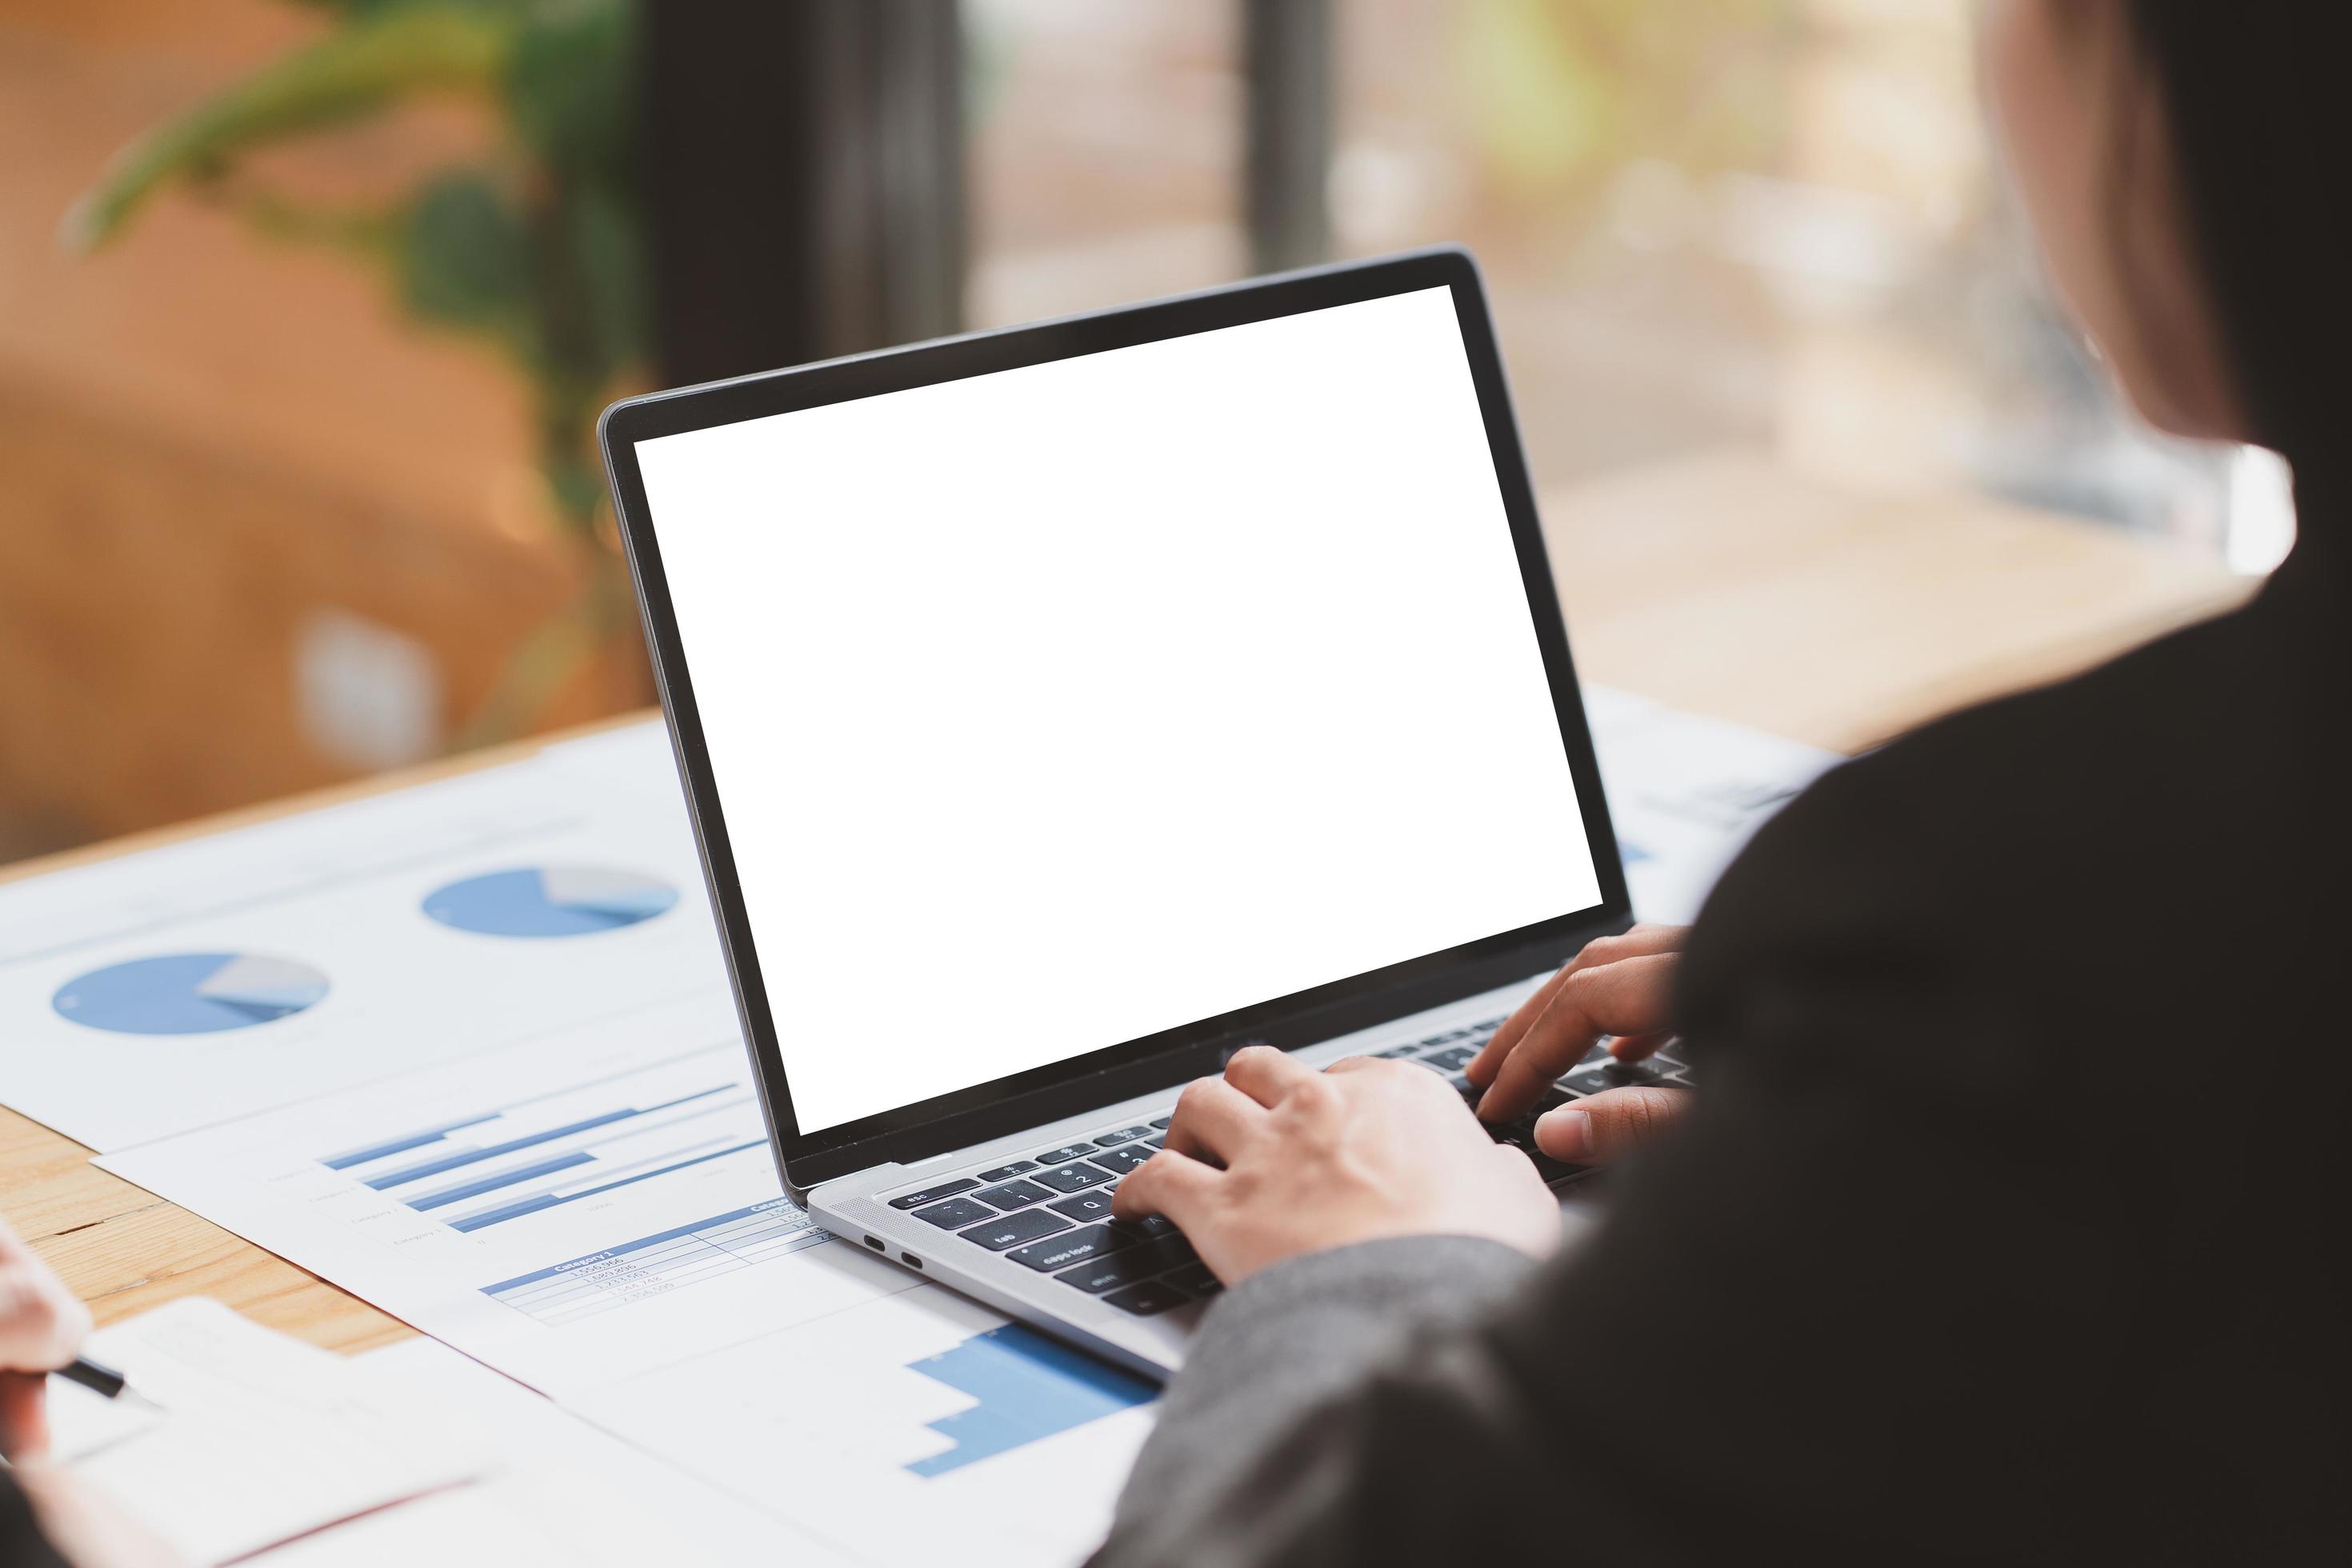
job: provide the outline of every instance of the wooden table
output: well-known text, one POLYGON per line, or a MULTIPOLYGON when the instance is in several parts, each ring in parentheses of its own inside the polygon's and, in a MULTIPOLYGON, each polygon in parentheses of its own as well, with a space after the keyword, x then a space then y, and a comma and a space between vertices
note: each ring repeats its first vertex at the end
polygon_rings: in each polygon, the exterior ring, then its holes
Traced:
MULTIPOLYGON (((2169 628, 2220 612, 2244 598, 2252 584, 2189 554, 2148 546, 2107 530, 1964 497, 1872 496, 1807 482, 1754 453, 1732 451, 1629 472, 1545 497, 1546 529, 1583 679, 1838 750, 1856 750, 1963 703, 2068 674, 2169 628)), ((88 1164, 88 1150, 11 1111, 0 1110, 0 1210, 107 1322, 189 1293, 214 1295, 264 1323, 343 1352, 391 1342, 412 1331, 371 1306, 210 1224, 88 1164)), ((27 876, 531 754, 530 742, 9 868, 0 879, 27 876)))

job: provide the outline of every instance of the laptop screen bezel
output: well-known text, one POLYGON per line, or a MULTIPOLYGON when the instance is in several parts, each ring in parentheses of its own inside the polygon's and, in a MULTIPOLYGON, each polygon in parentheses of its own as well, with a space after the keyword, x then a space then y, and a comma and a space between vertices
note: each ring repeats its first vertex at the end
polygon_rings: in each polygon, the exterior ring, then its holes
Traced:
MULTIPOLYGON (((1466 252, 1449 247, 1248 282, 1192 295, 627 399, 606 409, 598 430, 655 672, 775 1155, 785 1182, 797 1190, 887 1161, 913 1162, 1213 1071, 1235 1045, 1260 1038, 1290 1048, 1488 989, 1556 963, 1591 936, 1629 923, 1629 898, 1479 272, 1466 252), (1450 290, 1601 890, 1601 902, 1538 923, 812 1132, 800 1131, 737 868, 636 455, 640 441, 1439 287, 1450 290)), ((875 1017, 875 1048, 886 1052, 891 1028, 954 1028, 954 1019, 898 1018, 883 1006, 875 1017)))

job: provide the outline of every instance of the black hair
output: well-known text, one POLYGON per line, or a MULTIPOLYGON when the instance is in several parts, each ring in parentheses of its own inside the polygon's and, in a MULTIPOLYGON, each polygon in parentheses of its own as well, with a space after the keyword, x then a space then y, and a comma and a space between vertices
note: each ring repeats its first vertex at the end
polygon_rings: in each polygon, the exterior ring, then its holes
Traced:
POLYGON ((2352 185, 2352 8, 2340 0, 2128 0, 2131 16, 2167 102, 2184 214, 2210 289, 2231 370, 2254 438, 2286 455, 2305 479, 2323 467, 2340 483, 2352 454, 2352 266, 2344 239, 2352 185))

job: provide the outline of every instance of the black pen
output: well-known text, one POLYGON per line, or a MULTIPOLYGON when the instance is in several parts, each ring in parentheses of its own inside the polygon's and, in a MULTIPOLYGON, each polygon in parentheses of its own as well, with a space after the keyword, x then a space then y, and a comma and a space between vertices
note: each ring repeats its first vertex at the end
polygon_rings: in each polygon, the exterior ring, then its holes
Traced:
POLYGON ((78 1356, 71 1362, 54 1370, 52 1374, 81 1385, 110 1400, 116 1399, 127 1394, 135 1401, 157 1409, 152 1401, 128 1386, 127 1380, 121 1373, 87 1357, 78 1356))

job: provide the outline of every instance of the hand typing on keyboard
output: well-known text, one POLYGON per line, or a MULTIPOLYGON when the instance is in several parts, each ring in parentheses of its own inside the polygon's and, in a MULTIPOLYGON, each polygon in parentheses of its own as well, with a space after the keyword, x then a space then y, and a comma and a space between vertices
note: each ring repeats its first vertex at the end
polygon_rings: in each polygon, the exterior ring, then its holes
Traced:
POLYGON ((1626 934, 1591 942, 1507 1021, 1463 1070, 1472 1084, 1486 1092, 1476 1102, 1478 1116, 1491 1123, 1507 1123, 1535 1107, 1556 1079, 1568 1073, 1570 1087, 1591 1092, 1547 1112, 1536 1124, 1537 1147, 1555 1160, 1588 1163, 1612 1160, 1660 1133, 1685 1109, 1687 1090, 1641 1081, 1642 1068, 1673 1036, 1672 984, 1689 928, 1639 924, 1626 934), (1614 1036, 1608 1047, 1613 1071, 1584 1083, 1580 1067, 1599 1042, 1614 1036))
POLYGON ((1539 1257, 1557 1244, 1560 1229, 1557 1203, 1524 1151, 1493 1140, 1444 1077, 1422 1066, 1392 1058, 1350 1058, 1320 1073, 1273 1048, 1259 1047, 1235 1053, 1222 1078, 1196 1080, 1181 1098, 1162 1150, 1124 1179, 1114 1199, 1122 1220, 1160 1213, 1178 1226, 1211 1268, 1229 1284, 1287 1257, 1370 1240, 1413 1235, 1484 1236, 1539 1257))

